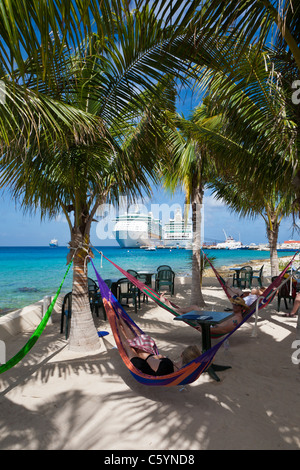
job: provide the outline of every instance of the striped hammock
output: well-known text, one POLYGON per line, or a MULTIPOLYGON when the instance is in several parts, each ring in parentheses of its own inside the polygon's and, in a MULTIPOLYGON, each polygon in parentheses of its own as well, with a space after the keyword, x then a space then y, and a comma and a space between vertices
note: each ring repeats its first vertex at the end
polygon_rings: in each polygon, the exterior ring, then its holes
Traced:
MULTIPOLYGON (((132 330, 137 329, 142 335, 144 332, 135 323, 127 313, 110 290, 99 274, 95 267, 92 259, 90 259, 94 269, 105 309, 121 358, 135 379, 140 383, 151 386, 167 386, 184 385, 194 382, 203 372, 207 371, 220 347, 235 331, 251 317, 257 310, 255 305, 251 306, 248 313, 244 316, 243 321, 234 328, 231 332, 227 334, 215 345, 179 370, 170 374, 163 376, 153 376, 145 374, 135 368, 128 357, 119 332, 117 319, 121 317, 132 330)), ((138 288, 144 293, 155 300, 156 303, 172 313, 172 309, 161 302, 157 293, 111 261, 105 257, 109 261, 138 288)), ((283 276, 287 270, 292 261, 291 261, 281 274, 266 290, 266 295, 260 302, 261 308, 267 305, 274 296, 283 276)), ((175 310, 173 315, 179 315, 175 310)))
MULTIPOLYGON (((141 282, 141 281, 132 275, 101 253, 101 255, 122 273, 129 281, 161 307, 176 316, 182 315, 176 311, 177 305, 170 301, 171 306, 167 305, 160 299, 160 295, 155 290, 141 282)), ((258 303, 256 300, 250 307, 250 312, 255 306, 256 312, 269 304, 274 298, 279 287, 280 287, 284 277, 298 252, 297 252, 279 275, 268 287, 260 298, 258 303)), ((202 252, 211 266, 219 282, 228 298, 232 296, 228 293, 228 289, 224 280, 220 275, 211 262, 206 256, 204 252, 202 252)), ((195 328, 197 326, 195 322, 186 320, 184 322, 195 328)), ((212 333, 211 338, 216 339, 222 337, 223 335, 212 333)))
MULTIPOLYGON (((296 256, 300 252, 296 252, 290 261, 275 280, 267 287, 260 300, 258 304, 256 299, 250 307, 251 309, 256 303, 259 310, 263 308, 271 302, 274 298, 278 289, 285 283, 290 279, 288 278, 283 281, 284 277, 292 264, 296 256)), ((233 297, 229 293, 228 288, 224 280, 220 275, 211 262, 203 250, 201 250, 204 256, 210 265, 218 280, 228 298, 233 297)), ((292 276, 289 277, 292 279, 292 276)))

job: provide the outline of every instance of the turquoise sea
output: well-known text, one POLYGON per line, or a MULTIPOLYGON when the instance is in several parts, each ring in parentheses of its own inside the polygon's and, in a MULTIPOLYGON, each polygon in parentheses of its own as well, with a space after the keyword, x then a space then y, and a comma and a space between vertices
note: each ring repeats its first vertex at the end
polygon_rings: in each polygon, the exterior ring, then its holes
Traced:
MULTIPOLYGON (((0 312, 7 309, 21 308, 42 299, 46 295, 55 294, 66 270, 66 258, 68 251, 68 247, 0 247, 0 312)), ((116 247, 97 247, 98 251, 103 251, 104 255, 125 269, 146 270, 155 270, 160 264, 168 264, 172 267, 177 276, 191 276, 191 251, 182 249, 162 249, 155 251, 146 251, 142 249, 123 249, 116 247)), ((269 251, 239 250, 207 250, 208 255, 216 257, 215 267, 228 266, 234 264, 244 264, 251 260, 269 258, 269 251)), ((95 251, 95 265, 103 278, 117 278, 122 277, 118 270, 103 258, 102 269, 100 255, 95 251)), ((72 272, 70 271, 61 292, 70 292, 72 283, 72 272)), ((93 268, 89 263, 88 270, 89 277, 96 278, 93 268)), ((279 256, 292 256, 294 252, 279 252, 279 256)))

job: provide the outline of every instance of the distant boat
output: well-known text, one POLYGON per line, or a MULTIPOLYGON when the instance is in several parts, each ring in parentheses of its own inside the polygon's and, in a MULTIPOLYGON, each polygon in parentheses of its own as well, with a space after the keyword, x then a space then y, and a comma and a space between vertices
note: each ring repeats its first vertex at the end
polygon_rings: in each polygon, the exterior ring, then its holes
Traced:
POLYGON ((259 249, 258 245, 257 245, 254 243, 250 243, 249 248, 250 249, 254 250, 258 250, 259 249))
POLYGON ((156 247, 154 246, 149 246, 145 248, 145 251, 156 251, 156 247))
POLYGON ((233 237, 229 236, 227 236, 224 230, 223 231, 225 235, 225 242, 217 243, 216 248, 219 249, 239 249, 242 247, 242 243, 239 241, 234 240, 233 237))
POLYGON ((56 239, 52 239, 49 244, 50 247, 57 247, 58 245, 58 240, 56 239))
POLYGON ((286 241, 285 240, 282 244, 277 247, 277 251, 299 251, 300 249, 300 241, 290 240, 286 241))

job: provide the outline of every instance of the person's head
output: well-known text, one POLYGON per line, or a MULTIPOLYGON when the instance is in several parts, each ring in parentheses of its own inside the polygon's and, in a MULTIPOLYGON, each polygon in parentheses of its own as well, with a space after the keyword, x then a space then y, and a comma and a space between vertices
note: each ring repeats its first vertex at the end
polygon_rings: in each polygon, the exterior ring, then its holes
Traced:
POLYGON ((190 345, 182 351, 181 357, 182 361, 182 366, 189 363, 190 362, 201 355, 201 349, 196 345, 190 345))
POLYGON ((262 295, 266 289, 266 287, 263 287, 263 286, 259 288, 258 291, 258 295, 262 295))
POLYGON ((230 300, 232 304, 233 312, 236 314, 241 314, 241 315, 245 314, 248 310, 249 308, 242 297, 235 296, 230 299, 230 300))

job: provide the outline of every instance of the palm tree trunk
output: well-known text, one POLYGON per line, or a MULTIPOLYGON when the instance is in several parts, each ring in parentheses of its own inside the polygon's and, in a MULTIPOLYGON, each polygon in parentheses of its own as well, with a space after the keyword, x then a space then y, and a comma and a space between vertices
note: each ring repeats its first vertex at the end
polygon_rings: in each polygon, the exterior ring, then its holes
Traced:
POLYGON ((201 225, 203 222, 201 219, 201 209, 203 201, 203 196, 204 192, 202 187, 198 187, 193 191, 192 202, 192 214, 193 236, 193 242, 192 265, 192 275, 191 298, 191 305, 197 305, 200 307, 204 307, 205 305, 201 289, 202 279, 201 258, 201 254, 200 250, 201 246, 201 225))
POLYGON ((86 239, 79 229, 73 228, 72 231, 70 248, 76 252, 73 261, 73 276, 72 299, 72 309, 71 326, 69 340, 69 349, 73 351, 88 352, 95 352, 99 351, 101 346, 93 320, 89 302, 88 292, 87 273, 85 260, 88 253, 85 249, 78 248, 87 246, 86 239))
POLYGON ((279 225, 276 219, 271 216, 271 224, 268 224, 267 229, 267 234, 270 250, 271 275, 272 277, 274 276, 278 276, 279 272, 279 265, 277 247, 279 229, 279 225))

